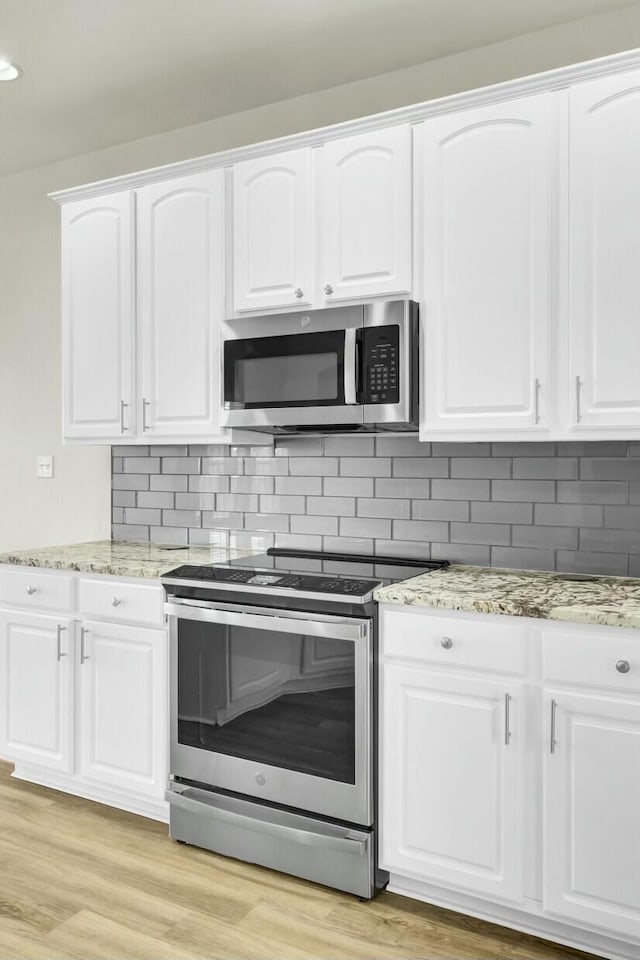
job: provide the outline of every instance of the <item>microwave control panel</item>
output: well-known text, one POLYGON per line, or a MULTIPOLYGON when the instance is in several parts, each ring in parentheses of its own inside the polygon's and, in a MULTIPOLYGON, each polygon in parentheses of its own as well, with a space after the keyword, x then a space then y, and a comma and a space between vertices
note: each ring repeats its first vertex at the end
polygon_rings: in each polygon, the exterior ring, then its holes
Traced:
POLYGON ((399 402, 399 329, 397 325, 366 327, 363 332, 361 361, 364 372, 363 395, 363 404, 395 404, 399 402))

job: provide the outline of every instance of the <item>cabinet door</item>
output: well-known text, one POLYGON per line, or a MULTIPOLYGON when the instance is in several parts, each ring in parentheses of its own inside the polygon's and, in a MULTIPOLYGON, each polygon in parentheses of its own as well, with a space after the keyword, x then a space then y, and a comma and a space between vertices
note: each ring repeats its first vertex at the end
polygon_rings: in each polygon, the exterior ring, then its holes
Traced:
POLYGON ((422 365, 425 386, 421 439, 437 432, 526 431, 543 430, 552 401, 549 378, 550 274, 555 248, 551 215, 552 182, 557 168, 556 130, 557 102, 553 94, 541 95, 433 118, 417 128, 418 172, 424 195, 424 347, 422 365))
POLYGON ((578 429, 592 427, 640 427, 640 379, 637 360, 640 355, 640 70, 577 85, 570 89, 570 216, 570 368, 573 389, 572 426, 578 429))
POLYGON ((223 221, 224 176, 222 169, 199 174, 141 188, 138 194, 138 270, 142 388, 140 400, 141 432, 148 437, 210 436, 219 432, 220 388, 218 334, 224 304, 223 221))
POLYGON ((120 442, 135 433, 133 336, 134 325, 133 262, 134 196, 130 191, 96 199, 78 201, 62 206, 62 319, 64 436, 68 438, 111 439, 120 442))
POLYGON ((382 865, 385 869, 418 879, 510 900, 520 900, 522 892, 522 804, 523 750, 520 717, 522 696, 520 685, 441 674, 402 665, 383 666, 382 757, 382 865))
POLYGON ((0 615, 0 757, 71 773, 73 761, 73 639, 72 621, 46 616, 5 612, 0 615))
POLYGON ((166 634, 161 630, 88 621, 82 625, 80 680, 80 773, 89 779, 135 793, 162 798, 166 784, 167 768, 168 707, 166 659, 166 634))
POLYGON ((237 163, 233 170, 233 251, 234 311, 243 311, 307 305, 311 302, 311 179, 310 174, 311 150, 307 148, 237 163))
POLYGON ((613 698, 550 693, 546 700, 550 716, 555 698, 555 731, 548 729, 546 768, 544 875, 543 902, 546 910, 577 925, 598 926, 613 934, 640 938, 640 833, 638 827, 638 812, 640 808, 640 704, 613 698), (555 744, 551 754, 550 739, 553 732, 555 744))
POLYGON ((412 214, 411 205, 411 127, 406 125, 328 142, 319 153, 321 202, 319 208, 321 231, 319 280, 320 284, 319 298, 327 303, 339 299, 409 293, 411 289, 412 214))

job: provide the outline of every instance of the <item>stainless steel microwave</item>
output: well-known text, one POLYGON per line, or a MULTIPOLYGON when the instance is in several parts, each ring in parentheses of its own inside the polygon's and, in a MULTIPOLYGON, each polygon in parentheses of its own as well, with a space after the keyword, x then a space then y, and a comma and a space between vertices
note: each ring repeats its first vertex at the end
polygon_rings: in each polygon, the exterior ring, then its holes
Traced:
POLYGON ((411 300, 394 300, 232 321, 232 338, 224 340, 224 426, 277 433, 418 430, 418 354, 419 344, 418 305, 411 300))

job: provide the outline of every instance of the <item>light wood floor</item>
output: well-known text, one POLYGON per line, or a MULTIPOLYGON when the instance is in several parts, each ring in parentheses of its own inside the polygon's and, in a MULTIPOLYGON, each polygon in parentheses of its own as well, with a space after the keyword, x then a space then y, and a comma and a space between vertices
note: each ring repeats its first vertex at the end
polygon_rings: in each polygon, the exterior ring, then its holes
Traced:
POLYGON ((171 842, 165 825, 10 778, 11 765, 0 762, 0 960, 63 960, 180 960, 190 958, 224 958, 262 960, 281 958, 416 958, 566 960, 586 955, 385 892, 370 903, 273 872, 171 842))

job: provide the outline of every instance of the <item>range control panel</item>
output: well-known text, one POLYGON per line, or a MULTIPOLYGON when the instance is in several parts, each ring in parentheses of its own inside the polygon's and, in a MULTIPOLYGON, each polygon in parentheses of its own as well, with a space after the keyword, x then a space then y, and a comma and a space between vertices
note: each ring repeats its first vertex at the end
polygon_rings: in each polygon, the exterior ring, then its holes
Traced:
POLYGON ((395 325, 368 327, 364 329, 362 339, 362 362, 364 373, 363 402, 367 404, 394 404, 399 402, 399 327, 395 325))
POLYGON ((275 587, 303 591, 354 596, 364 596, 380 585, 380 580, 342 578, 322 575, 281 573, 251 569, 235 569, 222 566, 200 566, 184 565, 164 575, 163 579, 172 579, 221 583, 243 584, 267 589, 275 587))

